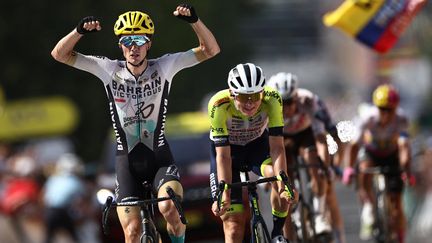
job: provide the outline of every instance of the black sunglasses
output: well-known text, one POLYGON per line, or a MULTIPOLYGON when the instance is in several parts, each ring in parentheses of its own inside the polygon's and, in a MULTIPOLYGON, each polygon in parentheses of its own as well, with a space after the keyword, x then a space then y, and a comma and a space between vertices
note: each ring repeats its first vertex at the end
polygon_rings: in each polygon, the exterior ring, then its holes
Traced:
POLYGON ((389 113, 394 111, 394 108, 379 107, 378 108, 381 112, 385 112, 389 113))
POLYGON ((290 105, 294 103, 294 98, 286 98, 288 99, 283 99, 283 105, 290 105))

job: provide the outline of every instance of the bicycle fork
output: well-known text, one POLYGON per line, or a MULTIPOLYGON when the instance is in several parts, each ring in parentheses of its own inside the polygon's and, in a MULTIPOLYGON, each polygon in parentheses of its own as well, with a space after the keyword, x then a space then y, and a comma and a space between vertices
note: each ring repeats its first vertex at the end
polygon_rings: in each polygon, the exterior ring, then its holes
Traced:
POLYGON ((156 232, 156 227, 151 219, 153 218, 153 214, 151 206, 147 205, 145 209, 141 211, 142 223, 142 227, 143 231, 140 240, 140 242, 148 243, 145 241, 149 240, 152 242, 156 243, 160 242, 160 237, 157 231, 156 232), (154 239, 148 239, 149 235, 154 237, 154 239), (144 236, 147 236, 146 240, 143 239, 144 236))
POLYGON ((252 236, 251 242, 254 243, 260 243, 271 242, 271 238, 266 224, 263 218, 259 208, 258 195, 256 191, 256 186, 255 188, 251 188, 252 190, 249 194, 249 204, 252 210, 251 226, 252 236))

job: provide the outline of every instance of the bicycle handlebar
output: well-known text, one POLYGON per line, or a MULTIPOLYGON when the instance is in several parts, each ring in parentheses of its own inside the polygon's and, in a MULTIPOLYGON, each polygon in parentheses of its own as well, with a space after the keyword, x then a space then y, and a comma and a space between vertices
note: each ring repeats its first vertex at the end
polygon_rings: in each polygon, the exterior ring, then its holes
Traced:
POLYGON ((188 223, 180 203, 179 198, 171 187, 167 186, 166 191, 170 197, 163 197, 141 200, 126 202, 115 202, 111 196, 107 197, 107 199, 104 205, 102 219, 103 230, 104 234, 108 234, 108 216, 110 209, 114 207, 125 206, 132 206, 145 207, 149 205, 156 204, 161 201, 172 200, 179 215, 181 222, 186 225, 188 223))
POLYGON ((404 169, 392 166, 376 166, 372 167, 364 168, 360 169, 360 172, 367 174, 392 174, 396 175, 401 173, 405 171, 404 169))
POLYGON ((276 181, 280 181, 284 182, 285 186, 285 190, 289 193, 290 200, 294 200, 294 194, 291 183, 290 183, 288 175, 283 171, 280 171, 278 176, 266 177, 258 179, 254 181, 248 181, 231 183, 231 184, 227 183, 223 180, 219 181, 218 187, 216 191, 217 205, 219 210, 222 203, 222 192, 225 190, 232 188, 250 187, 254 187, 259 184, 276 181))

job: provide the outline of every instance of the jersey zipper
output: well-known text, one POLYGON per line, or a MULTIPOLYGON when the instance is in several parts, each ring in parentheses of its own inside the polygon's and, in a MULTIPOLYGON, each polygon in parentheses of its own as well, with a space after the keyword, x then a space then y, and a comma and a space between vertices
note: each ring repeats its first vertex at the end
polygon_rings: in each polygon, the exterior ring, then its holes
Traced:
MULTIPOLYGON (((136 114, 138 117, 137 123, 138 136, 139 142, 142 142, 141 129, 141 113, 139 103, 139 97, 137 94, 136 98, 137 114, 136 114)), ((134 75, 135 85, 135 89, 134 89, 135 91, 138 85, 138 81, 139 77, 137 79, 134 75)))

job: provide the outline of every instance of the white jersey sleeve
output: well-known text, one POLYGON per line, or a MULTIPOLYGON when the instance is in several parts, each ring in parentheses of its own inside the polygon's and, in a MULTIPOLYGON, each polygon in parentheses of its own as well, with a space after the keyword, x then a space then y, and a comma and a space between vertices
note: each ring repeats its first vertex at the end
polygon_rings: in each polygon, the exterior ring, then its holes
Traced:
POLYGON ((159 63, 163 70, 162 70, 166 75, 167 73, 167 78, 168 80, 172 80, 175 74, 181 70, 185 68, 191 67, 199 63, 199 62, 193 50, 192 49, 188 51, 170 54, 163 55, 163 56, 157 59, 156 59, 159 63))
POLYGON ((316 115, 320 109, 319 98, 316 94, 314 94, 312 95, 311 104, 311 116, 313 117, 312 120, 312 128, 314 132, 314 134, 318 135, 319 134, 325 134, 326 132, 325 128, 325 124, 316 117, 316 115))
POLYGON ((112 74, 118 64, 118 60, 111 60, 107 58, 102 56, 98 56, 84 55, 75 51, 76 59, 72 66, 78 69, 91 73, 99 78, 106 86, 111 80, 112 74))

